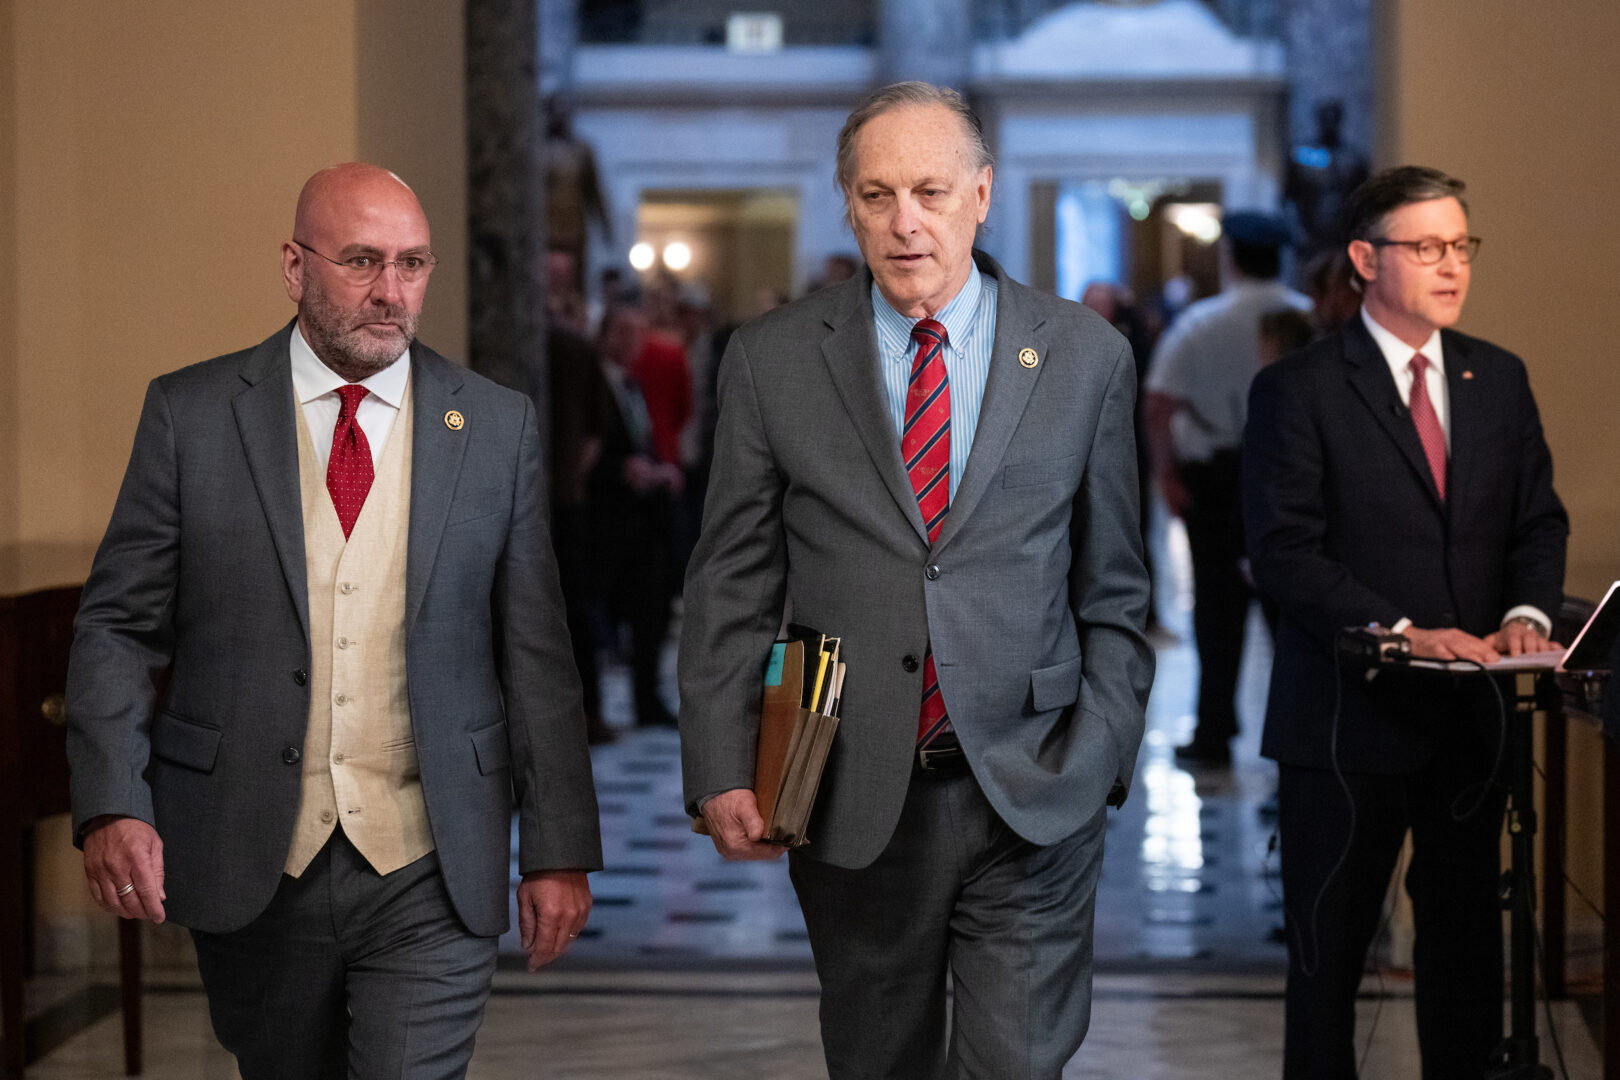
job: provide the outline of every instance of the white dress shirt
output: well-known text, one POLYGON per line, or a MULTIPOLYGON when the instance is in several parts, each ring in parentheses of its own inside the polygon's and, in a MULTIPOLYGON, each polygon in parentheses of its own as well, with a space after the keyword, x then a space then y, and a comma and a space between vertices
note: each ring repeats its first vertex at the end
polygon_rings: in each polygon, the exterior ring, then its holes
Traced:
POLYGON ((1249 387, 1259 367, 1259 321, 1263 315, 1290 309, 1303 313, 1311 311, 1311 300, 1276 280, 1241 280, 1216 295, 1196 302, 1186 309, 1160 340, 1148 369, 1145 389, 1179 401, 1169 425, 1177 463, 1209 462, 1218 453, 1240 447, 1246 420, 1249 387))
MULTIPOLYGON (((1364 306, 1359 314, 1389 366, 1403 404, 1409 407, 1414 379, 1409 364, 1414 355, 1420 353, 1430 362, 1425 374, 1425 384, 1445 438, 1449 457, 1451 443, 1449 393, 1444 373, 1441 332, 1437 327, 1422 347, 1415 349, 1375 321, 1364 306)), ((1502 616, 1501 623, 1505 624, 1516 618, 1525 617, 1536 623, 1543 637, 1551 638, 1552 624, 1546 613, 1531 605, 1516 605, 1502 616)), ((1411 619, 1403 617, 1391 629, 1398 634, 1413 626, 1411 619)))
POLYGON ((1360 313, 1362 320, 1378 346, 1391 370, 1403 405, 1410 406, 1413 377, 1409 362, 1420 352, 1428 361, 1425 377, 1425 383, 1449 452, 1451 444, 1449 408, 1449 391, 1444 372, 1441 331, 1436 328, 1421 348, 1415 349, 1378 324, 1363 306, 1360 313))
MULTIPOLYGON (((324 470, 327 466, 341 403, 336 390, 347 382, 315 355, 295 323, 291 336, 290 353, 295 396, 303 412, 320 466, 324 470)), ((402 406, 410 375, 408 347, 391 365, 359 382, 370 392, 361 401, 356 411, 356 419, 365 435, 371 451, 374 466, 380 461, 389 432, 402 406)))

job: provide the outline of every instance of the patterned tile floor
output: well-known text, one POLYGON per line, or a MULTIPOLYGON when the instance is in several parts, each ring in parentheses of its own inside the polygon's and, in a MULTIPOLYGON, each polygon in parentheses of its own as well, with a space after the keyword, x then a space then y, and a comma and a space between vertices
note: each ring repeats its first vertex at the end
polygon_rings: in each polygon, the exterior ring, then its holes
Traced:
MULTIPOLYGON (((627 729, 628 685, 623 667, 609 667, 604 679, 605 713, 620 725, 619 739, 594 751, 607 866, 592 878, 596 904, 586 933, 564 960, 536 977, 522 974, 511 935, 470 1075, 475 1080, 545 1077, 635 1080, 812 1080, 825 1077, 816 1029, 817 983, 784 864, 725 864, 681 813, 678 740, 674 731, 627 729)), ((1185 571, 1165 575, 1161 616, 1183 639, 1163 644, 1135 790, 1125 809, 1112 816, 1098 904, 1096 993, 1092 1029, 1064 1080, 1247 1080, 1279 1073, 1284 952, 1271 935, 1280 918, 1269 827, 1256 812, 1273 785, 1273 769, 1255 754, 1269 652, 1256 615, 1243 680, 1240 738, 1233 768, 1193 772, 1178 767, 1171 749, 1189 735, 1197 659, 1187 644, 1185 571)), ((148 1077, 235 1080, 235 1066, 213 1041, 194 971, 180 967, 154 972, 147 998, 148 1077)), ((1418 1076, 1409 982, 1392 975, 1368 978, 1360 1008, 1365 1077, 1418 1076)), ((108 994, 79 994, 89 1027, 61 1041, 28 1072, 41 1080, 120 1076, 118 1018, 106 1014, 108 994)), ((1559 1002, 1552 1009, 1570 1078, 1600 1075, 1596 1048, 1573 1003, 1559 1002)), ((1173 532, 1159 565, 1185 567, 1173 532)), ((41 1000, 76 999, 57 990, 41 1000)), ((1544 1035, 1544 1061, 1556 1063, 1544 1035)))

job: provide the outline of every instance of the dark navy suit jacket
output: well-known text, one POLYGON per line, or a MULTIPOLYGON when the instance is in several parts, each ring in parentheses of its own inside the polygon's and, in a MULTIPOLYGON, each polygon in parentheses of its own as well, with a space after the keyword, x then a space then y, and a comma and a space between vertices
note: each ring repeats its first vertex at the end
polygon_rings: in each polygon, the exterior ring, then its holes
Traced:
POLYGON ((1455 702, 1460 682, 1412 673, 1341 679, 1334 663, 1334 639, 1342 628, 1376 622, 1388 627, 1405 617, 1421 628, 1455 627, 1480 636, 1496 630, 1505 611, 1527 603, 1555 618, 1562 598, 1568 520, 1552 485, 1552 464, 1524 366, 1517 357, 1480 339, 1445 330, 1442 345, 1450 405, 1451 445, 1445 500, 1438 495, 1416 432, 1383 356, 1359 316, 1341 330, 1260 372, 1253 383, 1243 453, 1243 502, 1248 545, 1257 586, 1276 600, 1281 614, 1261 753, 1284 764, 1328 769, 1335 694, 1343 694, 1337 737, 1338 764, 1345 770, 1389 774, 1416 771, 1432 757, 1447 729, 1435 720, 1455 702))

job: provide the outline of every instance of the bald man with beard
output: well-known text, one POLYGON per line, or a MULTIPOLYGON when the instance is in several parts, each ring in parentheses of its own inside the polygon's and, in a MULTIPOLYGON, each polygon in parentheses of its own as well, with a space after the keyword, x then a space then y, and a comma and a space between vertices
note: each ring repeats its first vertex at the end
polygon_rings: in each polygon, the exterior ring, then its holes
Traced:
POLYGON ((466 371, 414 340, 434 257, 426 218, 412 190, 385 169, 350 163, 318 172, 304 187, 282 259, 283 280, 298 317, 258 346, 161 376, 150 384, 126 475, 78 612, 67 688, 75 831, 92 896, 116 915, 190 927, 216 1033, 247 1079, 273 1078, 464 1076, 495 968, 497 936, 507 929, 511 817, 518 810, 519 924, 531 971, 557 957, 579 933, 591 905, 586 873, 602 863, 582 704, 544 512, 537 422, 529 400, 466 371))

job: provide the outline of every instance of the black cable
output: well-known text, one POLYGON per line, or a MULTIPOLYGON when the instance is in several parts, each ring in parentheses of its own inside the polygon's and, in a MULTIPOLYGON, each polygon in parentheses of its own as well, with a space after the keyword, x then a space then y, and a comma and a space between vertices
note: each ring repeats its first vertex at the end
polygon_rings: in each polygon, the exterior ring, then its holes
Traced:
POLYGON ((1603 910, 1597 907, 1586 895, 1562 865, 1560 871, 1565 882, 1599 919, 1606 929, 1606 916, 1603 910))
MULTIPOLYGON (((1598 918, 1600 922, 1606 927, 1606 914, 1583 891, 1567 870, 1567 862, 1560 864, 1559 869, 1563 879, 1579 898, 1598 918)), ((1539 763, 1531 761, 1536 773, 1542 780, 1544 785, 1547 781, 1546 774, 1539 763)), ((1565 855, 1567 859, 1567 850, 1565 855)))
MULTIPOLYGON (((1344 846, 1313 900, 1308 928, 1310 941, 1315 948, 1316 960, 1320 960, 1318 933, 1320 907, 1332 882, 1347 861, 1353 844, 1357 821, 1355 798, 1338 760, 1338 734, 1342 710, 1343 684, 1346 674, 1341 667, 1335 683, 1335 699, 1330 728, 1330 762, 1333 774, 1344 793, 1348 811, 1349 825, 1344 846)), ((1307 949, 1302 935, 1300 966, 1301 974, 1308 978, 1315 978, 1319 966, 1315 963, 1307 963, 1307 949)))
MULTIPOLYGON (((1374 973, 1378 981, 1379 991, 1374 1013, 1369 1024, 1364 1047, 1357 1068, 1357 1075, 1365 1075, 1365 1069, 1387 992, 1384 980, 1383 964, 1375 960, 1374 973)), ((1386 909, 1383 920, 1373 940, 1376 942, 1387 935, 1393 917, 1399 883, 1403 880, 1407 858, 1404 850, 1398 860, 1389 886, 1386 890, 1386 909)))
POLYGON ((1547 967, 1547 958, 1543 947, 1540 929, 1537 928, 1533 937, 1533 946, 1536 967, 1541 971, 1541 996, 1549 1036, 1552 1042, 1562 1075, 1565 1080, 1570 1080, 1568 1069, 1564 1057, 1550 1005, 1550 1000, 1546 992, 1547 967))
POLYGON ((1504 698, 1495 678, 1490 677, 1484 665, 1472 660, 1455 661, 1473 664, 1479 674, 1487 675, 1485 680, 1492 690, 1498 705, 1499 735, 1496 753, 1491 769, 1481 787, 1480 793, 1473 806, 1459 815, 1457 805, 1466 793, 1467 789, 1459 792, 1452 805, 1453 821, 1464 822, 1482 809, 1496 784, 1505 756, 1508 726, 1507 711, 1504 698))

